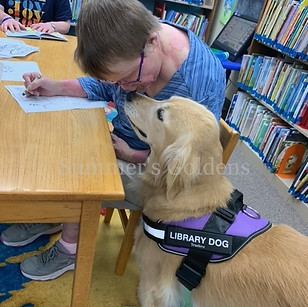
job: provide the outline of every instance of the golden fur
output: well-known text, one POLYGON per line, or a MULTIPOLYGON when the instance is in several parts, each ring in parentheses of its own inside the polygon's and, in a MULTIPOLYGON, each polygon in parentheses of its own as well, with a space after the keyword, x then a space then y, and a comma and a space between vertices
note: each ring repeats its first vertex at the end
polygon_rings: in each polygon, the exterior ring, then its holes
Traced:
MULTIPOLYGON (((131 94, 125 106, 126 113, 139 137, 150 145, 151 151, 145 172, 141 176, 140 196, 144 214, 154 221, 160 220, 164 222, 177 221, 192 217, 199 217, 214 211, 216 207, 226 206, 232 190, 231 183, 222 175, 222 149, 219 139, 219 127, 212 113, 196 103, 184 98, 174 97, 166 101, 158 102, 150 98, 136 94, 131 94)), ((308 306, 308 238, 288 226, 278 225, 254 239, 232 259, 218 264, 209 264, 200 285, 192 291, 193 306, 230 307, 273 307, 277 306, 301 307, 308 306)), ((179 306, 184 287, 178 282, 175 274, 183 258, 163 252, 154 241, 145 236, 142 226, 138 226, 135 236, 137 262, 140 270, 139 299, 142 307, 160 306, 169 307, 179 306)))

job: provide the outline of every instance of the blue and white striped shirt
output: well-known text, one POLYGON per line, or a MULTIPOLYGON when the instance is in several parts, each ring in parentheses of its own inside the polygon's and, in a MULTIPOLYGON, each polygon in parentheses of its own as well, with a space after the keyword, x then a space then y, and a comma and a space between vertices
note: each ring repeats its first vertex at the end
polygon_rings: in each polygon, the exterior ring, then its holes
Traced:
MULTIPOLYGON (((166 100, 173 96, 179 96, 191 99, 207 107, 215 116, 219 121, 225 97, 225 73, 219 60, 211 51, 209 47, 189 30, 177 25, 172 25, 186 31, 190 42, 190 50, 187 57, 167 85, 153 98, 157 100, 166 100)), ((104 85, 89 77, 78 79, 82 87, 87 94, 89 100, 100 100, 113 101, 119 114, 113 119, 114 133, 121 138, 126 141, 131 148, 139 150, 144 150, 149 148, 147 144, 143 143, 137 136, 131 127, 125 115, 124 106, 126 96, 128 92, 121 89, 121 87, 114 85, 104 85)))

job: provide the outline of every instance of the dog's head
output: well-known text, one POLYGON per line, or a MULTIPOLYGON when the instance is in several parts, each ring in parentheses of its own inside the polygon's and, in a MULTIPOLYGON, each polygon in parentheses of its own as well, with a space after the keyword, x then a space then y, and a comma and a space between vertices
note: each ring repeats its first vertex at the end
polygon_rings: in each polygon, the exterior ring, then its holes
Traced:
POLYGON ((168 197, 174 197, 180 189, 187 188, 194 183, 204 182, 206 175, 216 175, 218 168, 222 161, 222 148, 219 138, 219 126, 216 119, 212 113, 203 106, 191 100, 184 98, 175 96, 167 100, 161 101, 157 101, 146 96, 131 92, 128 94, 125 106, 125 111, 130 121, 132 126, 139 138, 150 145, 151 149, 151 153, 147 169, 146 175, 150 174, 155 175, 155 180, 156 184, 166 186, 168 197))

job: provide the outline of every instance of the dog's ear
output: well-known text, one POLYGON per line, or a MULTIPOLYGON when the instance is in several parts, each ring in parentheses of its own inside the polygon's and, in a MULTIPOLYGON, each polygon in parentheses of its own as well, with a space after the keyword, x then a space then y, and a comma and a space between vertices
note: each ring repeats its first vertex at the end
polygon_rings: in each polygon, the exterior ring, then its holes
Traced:
POLYGON ((195 182, 195 181, 200 174, 200 156, 196 153, 193 144, 194 143, 187 141, 191 138, 186 135, 179 138, 172 144, 166 147, 163 152, 160 158, 160 164, 163 170, 159 179, 161 184, 166 186, 166 190, 167 198, 170 199, 174 198, 180 191, 188 187, 195 182))

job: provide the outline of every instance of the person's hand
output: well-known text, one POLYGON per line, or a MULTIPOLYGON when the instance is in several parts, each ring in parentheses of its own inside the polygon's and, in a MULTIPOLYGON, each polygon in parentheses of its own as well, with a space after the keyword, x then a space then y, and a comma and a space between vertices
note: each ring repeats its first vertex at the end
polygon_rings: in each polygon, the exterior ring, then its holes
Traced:
POLYGON ((55 96, 59 94, 59 85, 57 81, 41 76, 39 73, 35 72, 33 73, 27 73, 23 75, 24 83, 26 90, 25 92, 27 96, 55 96))
POLYGON ((117 157, 118 158, 125 161, 133 163, 144 163, 146 160, 148 156, 149 152, 149 150, 137 150, 130 148, 128 144, 122 139, 115 135, 115 134, 111 133, 111 137, 113 146, 117 157))
POLYGON ((7 18, 4 18, 4 23, 3 21, 1 25, 1 29, 4 33, 5 32, 8 30, 10 30, 12 32, 20 32, 22 30, 26 30, 26 27, 14 19, 9 17, 5 17, 7 18))
POLYGON ((40 32, 49 34, 53 32, 54 32, 54 28, 53 28, 51 23, 49 22, 45 22, 47 23, 37 23, 33 24, 30 26, 32 30, 35 30, 40 32))
POLYGON ((116 134, 111 133, 111 137, 113 146, 116 154, 117 158, 130 162, 134 162, 132 160, 132 151, 128 144, 122 139, 115 135, 116 134))

